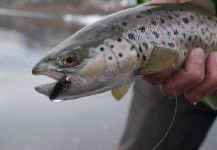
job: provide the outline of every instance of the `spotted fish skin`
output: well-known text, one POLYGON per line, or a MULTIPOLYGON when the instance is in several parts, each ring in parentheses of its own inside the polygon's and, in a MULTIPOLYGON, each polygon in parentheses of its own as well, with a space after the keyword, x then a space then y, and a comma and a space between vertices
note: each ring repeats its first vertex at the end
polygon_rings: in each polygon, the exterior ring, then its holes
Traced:
POLYGON ((155 46, 168 48, 176 51, 180 54, 179 60, 183 61, 188 53, 188 51, 194 48, 199 47, 203 48, 207 54, 208 53, 217 49, 217 18, 213 15, 199 8, 192 5, 186 4, 176 5, 170 4, 165 5, 156 5, 146 6, 142 9, 143 5, 136 8, 141 9, 140 11, 130 15, 126 15, 116 22, 114 22, 115 26, 123 31, 122 35, 137 47, 141 47, 142 51, 141 55, 147 60, 153 49, 155 46))
MULTIPOLYGON (((71 78, 70 88, 66 91, 59 91, 56 99, 64 99, 62 100, 74 99, 107 91, 131 83, 136 80, 139 76, 135 73, 146 65, 149 61, 155 48, 158 47, 168 49, 179 54, 177 65, 178 67, 184 62, 185 58, 190 50, 197 47, 203 48, 207 54, 212 51, 217 50, 217 18, 212 14, 197 6, 187 3, 182 4, 169 4, 141 5, 111 15, 99 21, 80 30, 54 48, 53 51, 40 61, 33 69, 33 74, 40 75, 44 74, 52 77, 55 72, 71 78), (66 53, 69 54, 75 53, 79 60, 75 65, 69 65, 65 66, 61 63, 66 53), (53 74, 49 75, 48 70, 53 74)), ((37 88, 39 92, 48 96, 50 95, 55 84, 48 84, 37 88)), ((61 80, 60 76, 57 80, 61 80)), ((158 61, 161 62, 160 58, 158 61)))

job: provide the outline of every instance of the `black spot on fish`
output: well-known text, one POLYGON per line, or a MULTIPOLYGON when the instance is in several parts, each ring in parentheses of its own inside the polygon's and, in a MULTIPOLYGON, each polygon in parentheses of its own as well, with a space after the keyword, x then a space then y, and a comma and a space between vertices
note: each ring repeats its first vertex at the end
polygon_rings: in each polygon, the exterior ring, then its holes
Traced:
POLYGON ((117 28, 114 26, 112 26, 111 29, 114 30, 117 28))
POLYGON ((215 42, 212 42, 211 46, 213 47, 215 44, 215 42))
POLYGON ((186 38, 186 34, 184 33, 182 34, 184 38, 186 38))
POLYGON ((161 25, 162 24, 166 23, 164 22, 166 21, 162 18, 160 18, 161 25))
POLYGON ((168 18, 171 20, 174 18, 170 15, 168 15, 168 18))
POLYGON ((188 38, 189 43, 192 39, 192 36, 190 35, 188 38))
POLYGON ((142 16, 140 15, 136 15, 137 20, 138 19, 142 18, 142 16))
POLYGON ((137 58, 141 57, 140 56, 139 52, 138 54, 137 52, 137 58))
POLYGON ((151 21, 152 25, 157 25, 156 21, 153 20, 151 21))
POLYGON ((199 39, 198 38, 197 34, 196 36, 195 34, 195 40, 199 39))
POLYGON ((209 45, 205 44, 205 48, 208 48, 208 46, 209 45))
POLYGON ((173 43, 168 43, 168 44, 171 48, 175 47, 173 43))
POLYGON ((128 35, 129 39, 134 40, 135 40, 135 37, 133 33, 129 33, 128 35))
POLYGON ((111 55, 110 57, 108 57, 109 60, 113 60, 112 59, 111 55))
POLYGON ((210 20, 211 20, 213 19, 209 16, 206 17, 210 20))
POLYGON ((147 43, 143 43, 143 47, 147 50, 148 48, 148 44, 147 43))
POLYGON ((190 15, 191 20, 194 20, 194 16, 192 15, 190 15))
POLYGON ((162 44, 165 45, 167 44, 163 41, 162 44))
POLYGON ((185 24, 188 24, 189 23, 189 19, 185 17, 184 16, 183 20, 185 24))
POLYGON ((142 54, 142 49, 143 48, 139 47, 139 50, 142 54))
POLYGON ((204 30, 205 29, 201 28, 202 35, 204 36, 205 34, 204 30))
POLYGON ((200 36, 199 40, 202 44, 203 41, 202 38, 200 36))
POLYGON ((153 35, 157 38, 159 38, 159 34, 155 31, 153 31, 153 35))
POLYGON ((147 14, 151 13, 151 10, 148 10, 144 12, 147 14))
POLYGON ((147 58, 144 54, 143 56, 143 60, 146 61, 147 59, 147 58))
POLYGON ((145 32, 146 28, 143 26, 138 29, 143 33, 145 32))
POLYGON ((178 30, 174 30, 174 35, 178 35, 179 34, 178 30))
POLYGON ((170 36, 171 36, 171 34, 168 30, 167 35, 170 36))
POLYGON ((122 42, 122 39, 120 38, 117 39, 118 42, 122 42))
POLYGON ((119 57, 123 57, 123 54, 121 53, 119 53, 119 57))
POLYGON ((157 44, 157 43, 153 41, 149 42, 154 46, 158 45, 157 44))
POLYGON ((178 10, 183 11, 185 10, 181 8, 181 9, 178 10))
POLYGON ((114 45, 109 46, 112 48, 114 48, 114 45))
POLYGON ((131 50, 134 50, 135 48, 134 44, 132 47, 131 45, 131 50))
POLYGON ((100 50, 101 51, 103 52, 104 51, 104 47, 101 47, 100 50))
POLYGON ((174 14, 175 16, 175 17, 179 18, 179 15, 178 14, 174 14))
POLYGON ((127 26, 127 22, 122 22, 122 25, 126 27, 127 26))

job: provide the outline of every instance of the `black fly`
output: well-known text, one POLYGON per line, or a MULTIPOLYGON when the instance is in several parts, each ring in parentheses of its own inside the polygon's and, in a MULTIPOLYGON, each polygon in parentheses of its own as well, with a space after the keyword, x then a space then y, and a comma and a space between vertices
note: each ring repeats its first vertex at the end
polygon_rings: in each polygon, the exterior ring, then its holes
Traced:
POLYGON ((53 90, 50 95, 50 97, 49 97, 52 102, 57 96, 58 96, 61 91, 66 92, 69 88, 71 84, 71 81, 69 77, 65 76, 63 76, 57 83, 53 89, 53 90))

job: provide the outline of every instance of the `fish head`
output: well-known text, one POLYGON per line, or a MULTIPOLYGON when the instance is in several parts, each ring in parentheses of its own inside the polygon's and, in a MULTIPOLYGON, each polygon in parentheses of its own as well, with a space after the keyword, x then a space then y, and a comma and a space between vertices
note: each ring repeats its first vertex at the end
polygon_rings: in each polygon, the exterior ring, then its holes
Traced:
POLYGON ((88 41, 88 43, 84 41, 82 42, 76 42, 73 37, 64 41, 56 47, 49 53, 40 61, 35 66, 31 72, 35 75, 45 75, 52 78, 56 80, 56 82, 48 84, 38 86, 35 88, 38 92, 47 96, 52 100, 64 100, 75 99, 86 96, 101 93, 113 89, 113 88, 123 84, 123 82, 129 81, 126 74, 122 75, 119 73, 118 64, 113 53, 111 52, 110 47, 102 42, 95 42, 98 40, 93 40, 92 42, 88 41))

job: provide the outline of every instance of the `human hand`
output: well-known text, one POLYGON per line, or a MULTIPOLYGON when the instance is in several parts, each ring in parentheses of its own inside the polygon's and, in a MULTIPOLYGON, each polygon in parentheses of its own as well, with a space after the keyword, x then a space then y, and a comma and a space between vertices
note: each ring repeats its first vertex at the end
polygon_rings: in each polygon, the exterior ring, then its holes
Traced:
MULTIPOLYGON (((204 52, 201 48, 196 48, 191 51, 186 59, 185 63, 184 64, 180 69, 175 71, 175 68, 172 68, 164 72, 152 75, 144 76, 144 79, 148 81, 150 83, 154 85, 160 85, 161 90, 163 94, 164 95, 168 97, 173 97, 177 95, 184 94, 187 99, 192 102, 193 102, 197 101, 206 96, 213 94, 217 94, 217 67, 216 69, 217 63, 217 52, 213 52, 209 54, 207 58, 204 52)), ((186 2, 186 0, 154 0, 150 3, 175 3, 186 2)))

